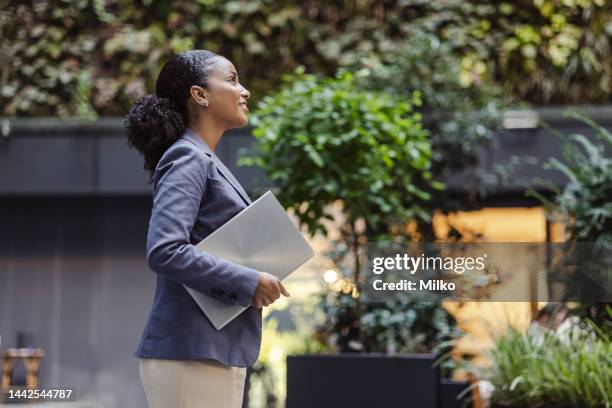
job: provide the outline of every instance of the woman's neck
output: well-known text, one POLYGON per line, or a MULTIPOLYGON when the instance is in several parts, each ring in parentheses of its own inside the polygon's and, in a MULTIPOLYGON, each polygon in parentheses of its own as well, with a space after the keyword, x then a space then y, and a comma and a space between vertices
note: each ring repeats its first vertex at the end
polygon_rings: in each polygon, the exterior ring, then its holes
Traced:
POLYGON ((188 125, 188 127, 196 133, 210 148, 214 152, 219 141, 225 132, 225 128, 221 126, 216 126, 208 120, 206 124, 202 123, 203 122, 188 125))

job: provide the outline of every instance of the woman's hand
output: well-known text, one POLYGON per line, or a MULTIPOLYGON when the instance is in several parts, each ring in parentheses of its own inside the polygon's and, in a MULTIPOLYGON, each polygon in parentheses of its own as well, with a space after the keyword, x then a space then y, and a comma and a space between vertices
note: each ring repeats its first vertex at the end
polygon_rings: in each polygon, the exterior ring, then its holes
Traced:
POLYGON ((290 295, 279 279, 277 277, 265 272, 260 272, 260 274, 257 287, 253 296, 252 302, 253 306, 259 309, 264 306, 268 306, 278 299, 282 293, 285 297, 289 297, 290 295))

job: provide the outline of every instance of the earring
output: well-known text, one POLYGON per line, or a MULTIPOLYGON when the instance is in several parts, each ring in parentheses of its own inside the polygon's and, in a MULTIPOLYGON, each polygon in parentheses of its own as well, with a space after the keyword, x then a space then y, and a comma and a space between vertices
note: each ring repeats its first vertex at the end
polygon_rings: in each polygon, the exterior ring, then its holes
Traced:
POLYGON ((208 102, 204 102, 203 104, 202 102, 202 106, 206 108, 208 107, 208 102))

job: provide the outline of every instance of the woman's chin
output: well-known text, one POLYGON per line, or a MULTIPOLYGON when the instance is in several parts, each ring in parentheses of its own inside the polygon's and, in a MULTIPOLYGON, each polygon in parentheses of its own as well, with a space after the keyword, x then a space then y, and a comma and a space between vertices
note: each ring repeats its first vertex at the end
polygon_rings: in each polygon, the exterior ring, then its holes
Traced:
POLYGON ((240 113, 242 114, 235 116, 237 117, 231 118, 234 119, 230 122, 228 122, 232 124, 226 129, 242 128, 248 124, 248 117, 246 113, 240 113))
POLYGON ((238 127, 243 127, 247 125, 248 125, 248 116, 245 114, 242 119, 241 119, 239 124, 238 127))

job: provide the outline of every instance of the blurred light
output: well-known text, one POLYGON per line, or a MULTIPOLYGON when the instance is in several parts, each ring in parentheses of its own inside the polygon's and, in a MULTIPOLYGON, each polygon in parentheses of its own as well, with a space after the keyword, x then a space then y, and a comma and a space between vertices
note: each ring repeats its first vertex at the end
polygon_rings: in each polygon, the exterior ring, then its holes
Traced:
POLYGON ((279 346, 275 346, 277 347, 273 347, 270 351, 270 360, 275 361, 279 361, 283 360, 285 354, 283 348, 279 346))
POLYGON ((336 271, 332 269, 325 271, 323 278, 328 284, 330 284, 334 283, 338 279, 338 275, 336 271))

